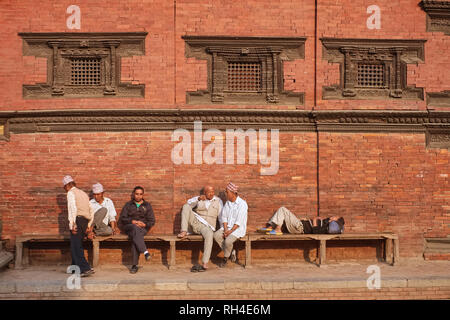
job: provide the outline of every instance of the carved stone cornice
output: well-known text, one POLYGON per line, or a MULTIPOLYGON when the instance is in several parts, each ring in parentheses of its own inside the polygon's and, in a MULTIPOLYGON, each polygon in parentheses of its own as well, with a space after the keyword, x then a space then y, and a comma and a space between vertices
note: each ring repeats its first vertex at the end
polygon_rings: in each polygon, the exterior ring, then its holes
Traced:
POLYGON ((427 32, 443 32, 447 35, 450 35, 450 1, 429 1, 425 0, 421 1, 420 5, 427 15, 427 32))
POLYGON ((439 132, 450 132, 450 112, 442 111, 387 111, 365 110, 339 111, 290 111, 242 109, 238 110, 232 109, 201 110, 181 109, 125 110, 77 110, 0 112, 0 124, 7 124, 7 135, 10 132, 14 134, 44 132, 90 132, 109 131, 113 132, 130 131, 147 131, 174 130, 178 128, 184 128, 190 130, 194 129, 194 121, 201 121, 203 129, 215 128, 220 130, 241 128, 268 129, 277 129, 281 131, 332 132, 411 132, 416 133, 435 132, 434 129, 439 128, 439 132))

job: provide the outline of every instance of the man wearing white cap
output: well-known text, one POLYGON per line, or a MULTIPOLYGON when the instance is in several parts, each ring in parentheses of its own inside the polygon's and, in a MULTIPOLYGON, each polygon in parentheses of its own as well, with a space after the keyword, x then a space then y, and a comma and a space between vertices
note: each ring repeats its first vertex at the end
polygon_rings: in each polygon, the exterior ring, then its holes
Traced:
POLYGON ((94 212, 94 219, 93 223, 94 229, 95 234, 99 236, 106 236, 113 235, 119 233, 119 229, 117 228, 117 224, 115 219, 117 214, 113 202, 110 198, 104 197, 104 187, 99 183, 97 183, 92 186, 92 190, 94 198, 90 200, 90 204, 94 212))
POLYGON ((67 194, 69 228, 71 231, 70 240, 72 260, 72 265, 77 265, 80 269, 81 275, 82 277, 91 275, 94 271, 85 258, 83 245, 82 241, 87 234, 89 237, 92 231, 91 228, 93 221, 93 212, 89 202, 89 197, 85 192, 77 188, 75 182, 71 176, 65 176, 63 179, 63 185, 67 194))
POLYGON ((233 243, 241 237, 245 236, 246 232, 248 210, 248 206, 245 200, 244 200, 238 196, 238 187, 230 182, 225 190, 227 199, 226 203, 219 218, 222 227, 214 233, 214 238, 224 253, 224 259, 219 265, 220 268, 225 267, 230 256, 232 261, 236 261, 236 254, 234 249, 233 251, 233 243))

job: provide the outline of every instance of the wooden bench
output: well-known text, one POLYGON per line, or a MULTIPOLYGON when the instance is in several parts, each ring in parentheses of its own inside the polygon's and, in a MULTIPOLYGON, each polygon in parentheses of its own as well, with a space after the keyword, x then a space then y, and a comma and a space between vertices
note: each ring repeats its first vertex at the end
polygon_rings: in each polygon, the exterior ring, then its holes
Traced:
MULTIPOLYGON (((398 235, 391 233, 362 233, 358 234, 354 233, 344 234, 296 234, 268 235, 257 233, 250 233, 240 239, 245 242, 245 267, 250 267, 252 262, 251 255, 251 245, 253 241, 308 240, 318 241, 318 265, 326 264, 326 240, 385 240, 385 250, 386 262, 390 263, 394 266, 399 260, 399 248, 398 235)), ((70 240, 69 235, 24 235, 16 237, 16 251, 15 268, 20 269, 29 263, 29 244, 33 242, 53 242, 66 241, 70 240)), ((182 239, 174 235, 154 234, 145 236, 144 240, 148 242, 153 241, 169 242, 170 250, 170 259, 168 263, 169 269, 176 265, 176 242, 203 241, 202 235, 189 235, 182 239)), ((92 240, 92 249, 93 267, 99 266, 100 242, 106 241, 117 242, 130 241, 127 235, 122 234, 111 236, 98 236, 92 240)))
POLYGON ((311 240, 318 241, 318 266, 322 265, 326 263, 326 241, 329 240, 385 240, 385 250, 386 262, 395 265, 399 260, 399 248, 398 235, 391 233, 367 233, 321 234, 293 234, 273 235, 269 235, 258 233, 252 233, 247 235, 245 249, 246 247, 246 256, 245 267, 251 267, 251 244, 255 241, 275 241, 286 240, 290 241, 295 240, 311 240))
MULTIPOLYGON (((23 235, 16 237, 16 250, 15 269, 21 269, 25 265, 29 265, 29 244, 35 242, 53 242, 70 241, 70 235, 23 235)), ((176 265, 176 242, 203 241, 203 237, 200 235, 189 235, 181 239, 175 235, 157 234, 143 236, 146 242, 157 241, 168 242, 170 249, 170 256, 168 264, 169 269, 176 265)), ((130 241, 127 235, 123 234, 111 236, 97 236, 92 240, 84 240, 87 241, 92 241, 92 261, 93 267, 97 267, 99 264, 100 248, 100 242, 108 241, 109 242, 119 242, 130 241)))

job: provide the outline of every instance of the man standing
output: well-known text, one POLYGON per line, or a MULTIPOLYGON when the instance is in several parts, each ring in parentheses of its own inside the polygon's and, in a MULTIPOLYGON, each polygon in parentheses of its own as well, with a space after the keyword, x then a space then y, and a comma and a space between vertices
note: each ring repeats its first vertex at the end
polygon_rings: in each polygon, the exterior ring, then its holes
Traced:
POLYGON ((91 268, 84 255, 83 240, 87 234, 90 238, 92 232, 91 227, 93 220, 93 213, 89 203, 89 197, 85 192, 77 188, 75 182, 71 176, 65 176, 63 179, 63 184, 64 188, 67 193, 68 212, 69 228, 71 232, 70 236, 70 240, 72 260, 72 265, 77 265, 80 269, 81 277, 90 276, 95 271, 91 268))
POLYGON ((117 234, 119 233, 119 229, 117 228, 116 217, 116 211, 112 200, 104 196, 104 191, 103 186, 99 183, 92 185, 92 189, 94 198, 90 200, 90 204, 94 212, 94 219, 93 223, 94 229, 95 234, 99 236, 107 236, 117 234))
POLYGON ((220 268, 225 267, 230 256, 232 261, 236 261, 236 255, 235 250, 232 250, 234 242, 246 234, 246 230, 248 210, 248 206, 245 200, 244 200, 238 196, 238 187, 231 182, 227 185, 226 192, 227 201, 222 211, 222 213, 219 219, 222 225, 222 227, 214 233, 214 238, 218 244, 222 249, 224 253, 224 259, 219 265, 220 268))
POLYGON ((119 220, 120 224, 123 225, 123 229, 129 236, 132 242, 132 266, 129 272, 135 274, 138 270, 138 263, 140 254, 144 253, 146 261, 150 260, 150 255, 145 244, 144 237, 152 226, 155 224, 155 219, 153 210, 151 204, 143 199, 144 191, 144 187, 136 186, 132 193, 132 200, 126 203, 122 210, 119 220))
POLYGON ((215 195, 214 188, 210 186, 206 186, 202 189, 204 194, 190 198, 183 207, 181 214, 181 231, 178 235, 179 238, 184 238, 188 233, 188 232, 202 235, 204 239, 204 249, 202 259, 202 265, 194 266, 192 267, 191 272, 202 272, 207 270, 213 243, 213 233, 216 229, 217 218, 223 207, 222 200, 215 195))

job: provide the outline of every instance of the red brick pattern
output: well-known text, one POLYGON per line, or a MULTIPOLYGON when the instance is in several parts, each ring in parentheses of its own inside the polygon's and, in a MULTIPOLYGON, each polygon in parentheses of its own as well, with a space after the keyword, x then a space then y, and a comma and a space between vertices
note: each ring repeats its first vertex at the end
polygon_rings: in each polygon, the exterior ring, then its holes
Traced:
MULTIPOLYGON (((42 134, 11 135, 10 142, 0 141, 0 211, 2 215, 2 238, 13 240, 16 235, 33 232, 52 233, 67 231, 66 202, 60 179, 70 173, 82 189, 88 191, 93 183, 100 181, 106 188, 106 195, 113 199, 118 211, 129 198, 130 191, 136 185, 144 186, 155 211, 157 222, 151 233, 173 233, 178 231, 180 208, 187 198, 196 194, 204 184, 212 184, 221 191, 229 180, 240 186, 243 198, 249 203, 249 231, 264 224, 273 212, 282 205, 303 216, 340 214, 346 217, 346 232, 394 231, 400 235, 400 255, 406 257, 423 255, 423 237, 447 237, 450 233, 449 151, 445 149, 426 149, 424 134, 359 133, 317 133, 289 132, 280 133, 280 170, 275 176, 259 176, 260 165, 174 165, 170 162, 171 131, 149 132, 42 134)), ((207 62, 185 57, 184 35, 270 36, 307 37, 304 60, 284 62, 284 89, 305 93, 305 105, 291 107, 308 110, 388 109, 426 110, 426 101, 378 100, 322 100, 322 86, 339 82, 339 66, 322 59, 322 47, 319 39, 315 50, 314 0, 287 0, 264 3, 257 1, 182 0, 174 2, 158 0, 149 1, 133 0, 122 2, 83 2, 78 4, 81 10, 81 30, 67 30, 65 10, 73 1, 41 1, 36 5, 17 0, 4 2, 0 8, 1 33, 0 62, 0 111, 70 109, 229 108, 289 109, 283 105, 257 106, 200 106, 186 105, 186 92, 207 89, 207 62), (121 66, 121 81, 145 84, 145 98, 64 99, 23 100, 22 85, 45 82, 47 63, 44 58, 23 56, 21 39, 17 32, 121 32, 146 31, 145 56, 123 58, 121 66), (317 63, 317 84, 313 80, 317 63)), ((446 53, 450 52, 450 38, 439 32, 426 33, 426 17, 417 0, 379 1, 382 23, 380 30, 368 30, 366 26, 366 8, 373 3, 363 0, 321 0, 317 9, 318 17, 317 37, 393 39, 426 39, 424 64, 408 65, 408 84, 426 88, 425 92, 450 91, 450 61, 446 53)), ((354 257, 358 256, 362 250, 354 249, 354 257)), ((287 247, 287 254, 294 250, 287 247)))

